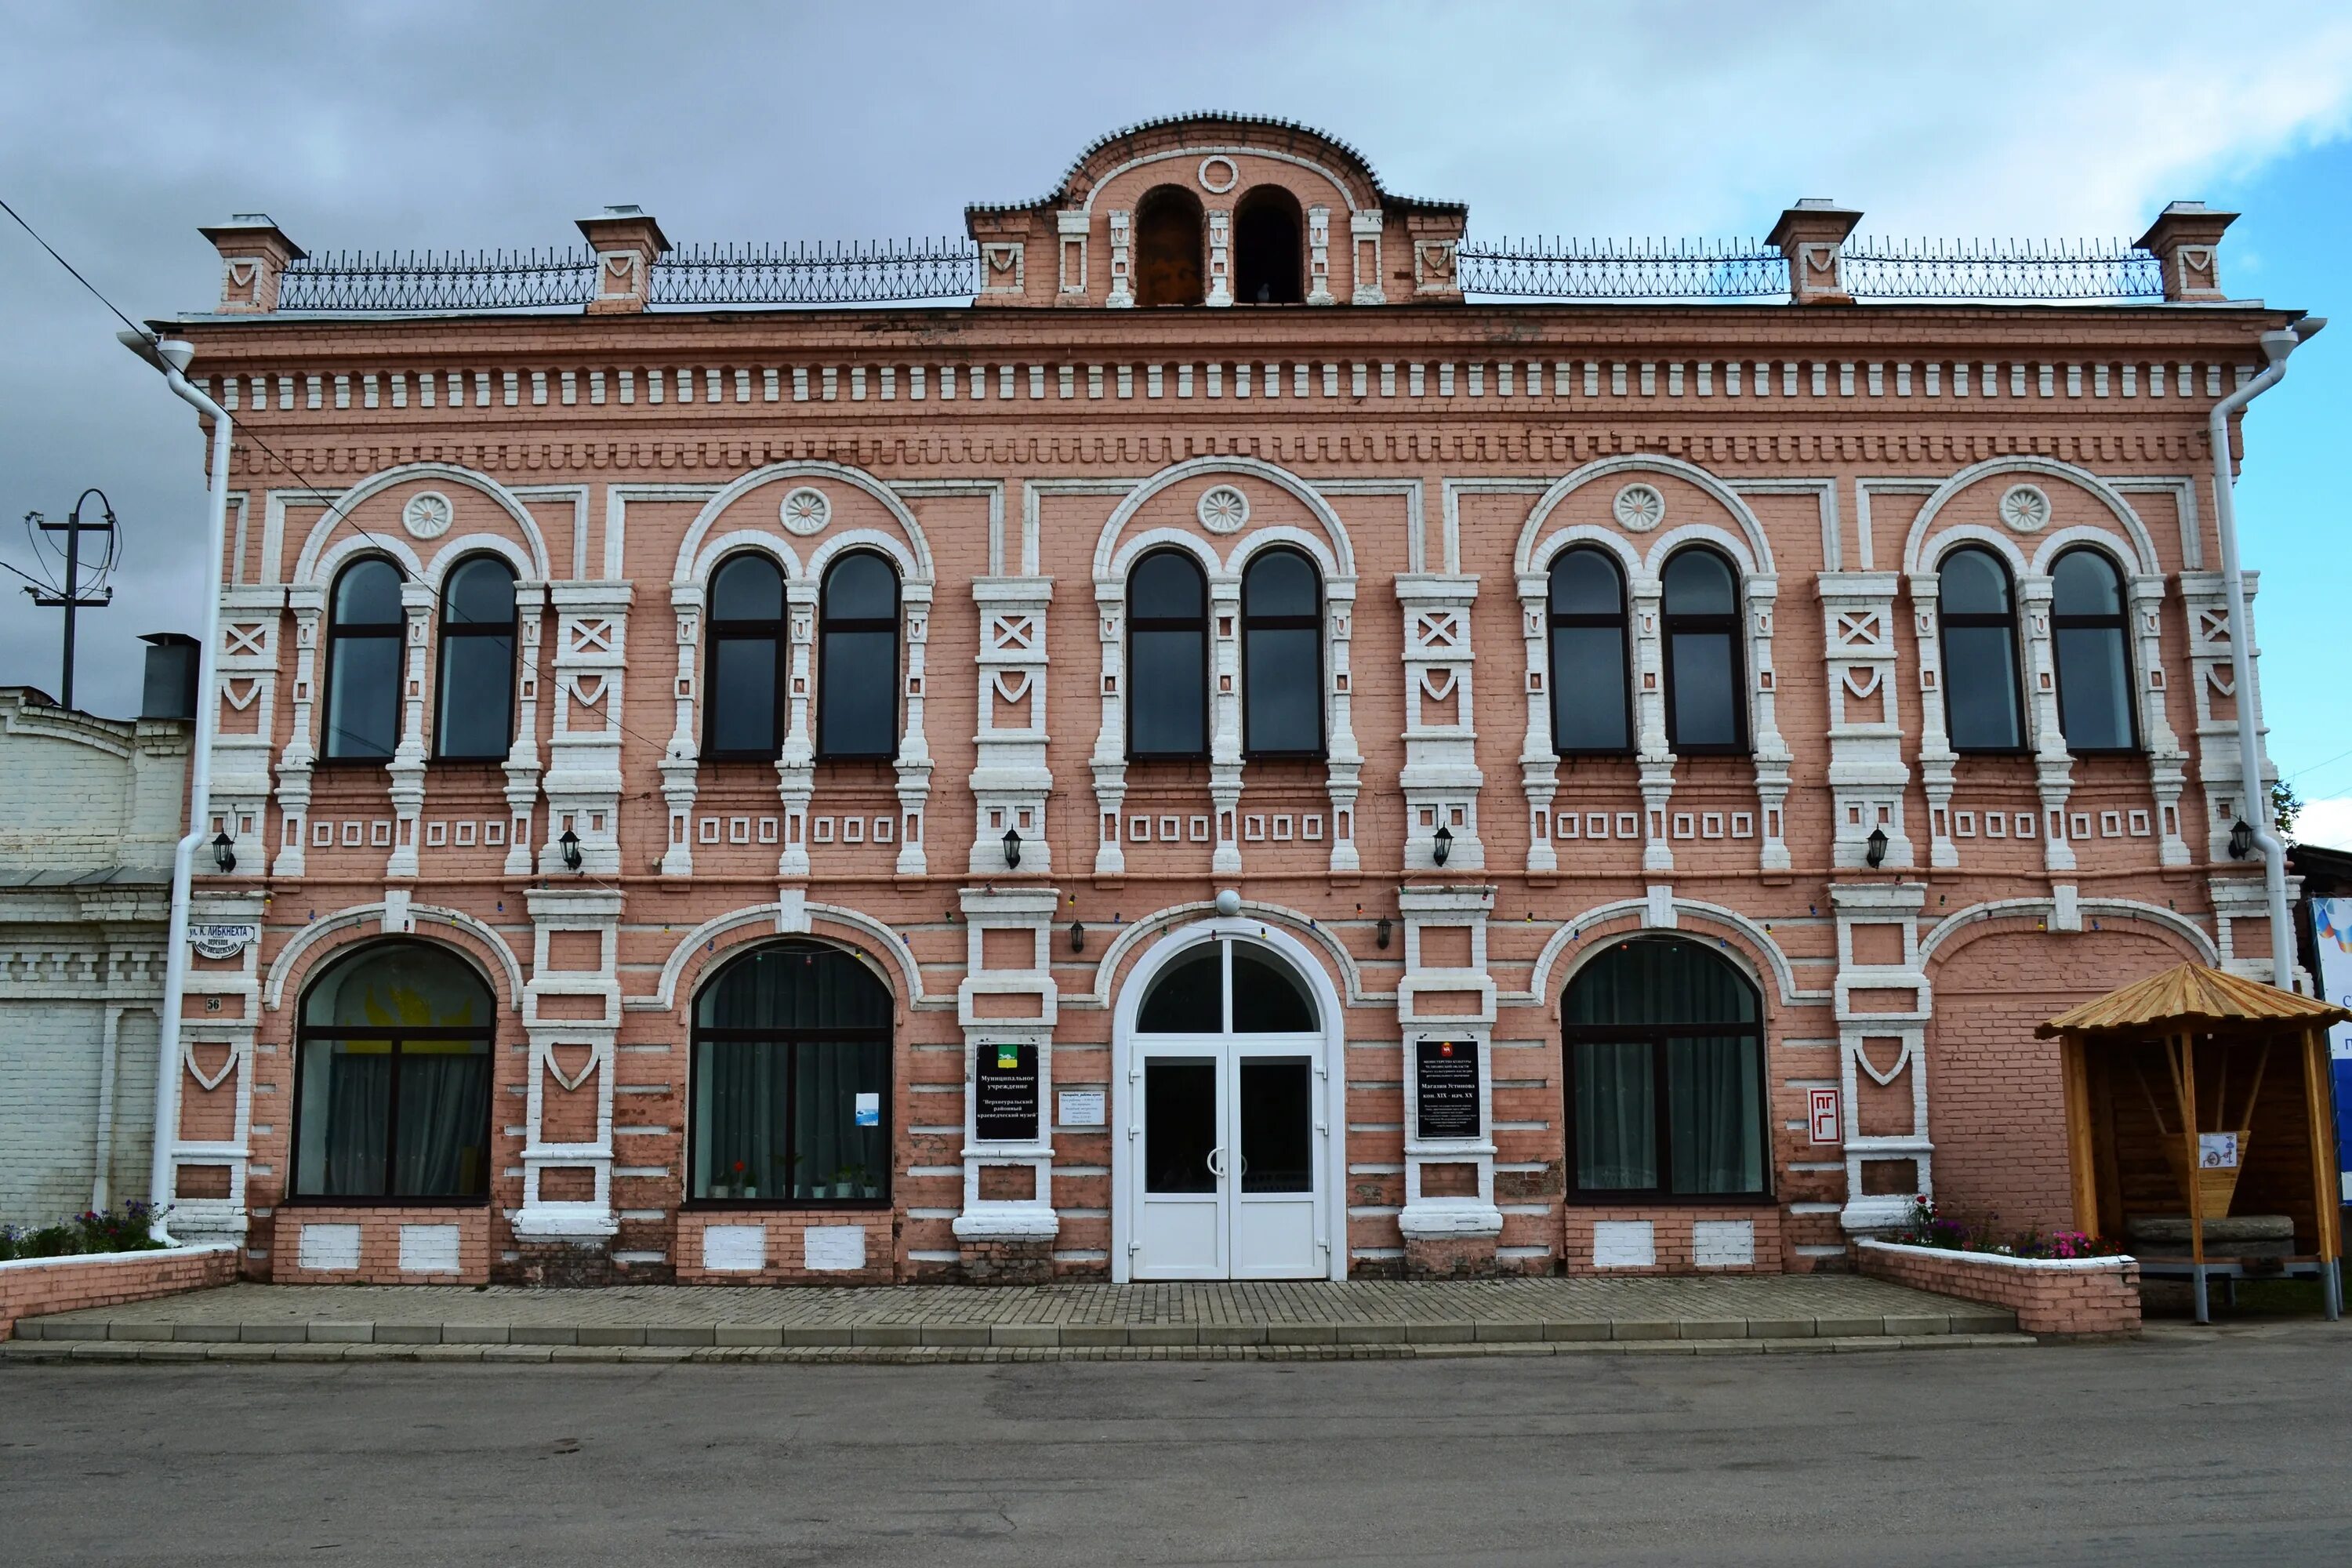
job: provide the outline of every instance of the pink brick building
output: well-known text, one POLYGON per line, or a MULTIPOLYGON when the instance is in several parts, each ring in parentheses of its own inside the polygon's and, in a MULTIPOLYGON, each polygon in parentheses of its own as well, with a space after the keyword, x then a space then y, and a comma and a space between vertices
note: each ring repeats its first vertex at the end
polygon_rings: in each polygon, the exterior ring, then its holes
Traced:
POLYGON ((2298 316, 2222 295, 2214 254, 2228 215, 2169 207, 2133 252, 2076 264, 1923 266, 1849 239, 1856 214, 1801 203, 1756 250, 1570 259, 1472 243, 1464 205, 1397 195, 1349 146, 1296 125, 1212 115, 1139 127, 1090 146, 1047 196, 969 210, 970 248, 801 260, 678 251, 634 207, 583 221, 584 253, 530 266, 310 258, 265 217, 206 231, 225 258, 219 305, 163 327, 237 424, 211 805, 236 864, 198 879, 197 918, 257 933, 193 973, 173 1150, 180 1231, 241 1239, 249 1275, 283 1280, 1139 1279, 1843 1267, 1851 1235, 1890 1221, 1914 1192, 2021 1228, 2069 1217, 2058 1065, 2031 1027, 2071 1003, 2185 957, 2269 973, 2260 866, 2227 853, 2242 802, 2206 417, 2298 316), (2097 304, 1902 297, 2092 294, 2097 304))

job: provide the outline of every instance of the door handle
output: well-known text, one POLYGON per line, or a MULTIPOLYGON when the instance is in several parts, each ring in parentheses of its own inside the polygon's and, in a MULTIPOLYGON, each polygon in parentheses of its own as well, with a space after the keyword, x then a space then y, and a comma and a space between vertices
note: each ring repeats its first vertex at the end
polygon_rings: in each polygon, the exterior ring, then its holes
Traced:
POLYGON ((1205 1158, 1212 1174, 1222 1180, 1226 1174, 1223 1158, 1225 1151, 1222 1145, 1212 1149, 1205 1158))

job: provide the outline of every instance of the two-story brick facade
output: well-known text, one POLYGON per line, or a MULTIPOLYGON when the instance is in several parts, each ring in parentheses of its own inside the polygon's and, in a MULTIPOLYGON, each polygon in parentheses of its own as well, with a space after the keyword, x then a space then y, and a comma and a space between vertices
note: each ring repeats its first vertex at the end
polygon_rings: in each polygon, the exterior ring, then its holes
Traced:
POLYGON ((1763 258, 1717 259, 1697 274, 1785 264, 1774 302, 1465 299, 1465 207, 1394 195, 1352 149, 1301 127, 1210 115, 1107 137, 1037 202, 971 208, 968 303, 751 309, 772 263, 687 266, 635 208, 590 218, 567 296, 511 268, 461 298, 310 260, 265 218, 206 231, 225 256, 219 308, 157 327, 196 346, 190 374, 237 418, 212 805, 236 869, 198 878, 199 918, 260 924, 259 944, 194 968, 186 1031, 232 1060, 179 1083, 179 1229, 240 1235, 264 1278, 866 1280, 1817 1268, 1918 1192, 2021 1227, 2068 1217, 2059 1069, 2031 1026, 2074 1000, 2183 957, 2270 972, 2260 868, 2228 852, 2242 802, 2205 418, 2297 315, 2224 299, 2213 256, 2226 216, 2170 208, 2142 243, 2162 294, 2133 303, 1854 302, 1841 251, 1856 216, 1817 202, 1790 208, 1763 258))

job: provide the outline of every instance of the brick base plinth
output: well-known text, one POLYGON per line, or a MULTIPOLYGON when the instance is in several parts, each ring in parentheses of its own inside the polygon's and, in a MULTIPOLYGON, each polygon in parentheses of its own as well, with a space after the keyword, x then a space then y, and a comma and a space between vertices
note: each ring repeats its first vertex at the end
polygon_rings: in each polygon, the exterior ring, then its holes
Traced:
POLYGON ((608 1246, 599 1242, 518 1241, 518 1259, 499 1270, 505 1276, 510 1268, 512 1282, 529 1287, 553 1289, 599 1288, 615 1283, 614 1268, 608 1246))
POLYGON ((2067 1260, 2015 1258, 1863 1240, 1856 1247, 1860 1273, 1915 1288, 2006 1307, 2017 1312, 2020 1329, 2035 1334, 2066 1338, 2127 1338, 2138 1335, 2142 1321, 2138 1263, 2131 1258, 2067 1260))
POLYGON ((1404 1274, 1410 1279, 1429 1279, 1486 1278, 1497 1275, 1497 1238, 1493 1236, 1453 1236, 1404 1240, 1404 1274))
POLYGON ((1035 1284, 1047 1282, 1053 1276, 1052 1240, 1048 1238, 963 1238, 959 1241, 962 1279, 971 1284, 1035 1284))

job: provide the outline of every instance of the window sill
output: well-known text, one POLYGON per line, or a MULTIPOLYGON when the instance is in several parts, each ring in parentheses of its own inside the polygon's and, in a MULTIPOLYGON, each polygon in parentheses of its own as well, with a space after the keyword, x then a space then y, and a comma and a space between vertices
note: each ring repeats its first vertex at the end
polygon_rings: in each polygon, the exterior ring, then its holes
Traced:
POLYGON ((835 1211, 889 1212, 895 1201, 887 1196, 878 1198, 745 1199, 689 1198, 681 1202, 680 1211, 690 1214, 828 1212, 835 1211))
POLYGON ((491 1205, 491 1198, 488 1194, 475 1196, 400 1196, 312 1194, 283 1197, 277 1203, 277 1207, 296 1209, 310 1208, 323 1209, 362 1208, 390 1210, 486 1208, 491 1205))
POLYGON ((1773 1194, 1687 1194, 1634 1190, 1605 1193, 1570 1192, 1563 1199, 1564 1206, 1570 1208, 1648 1208, 1687 1209, 1776 1206, 1779 1201, 1773 1194))

